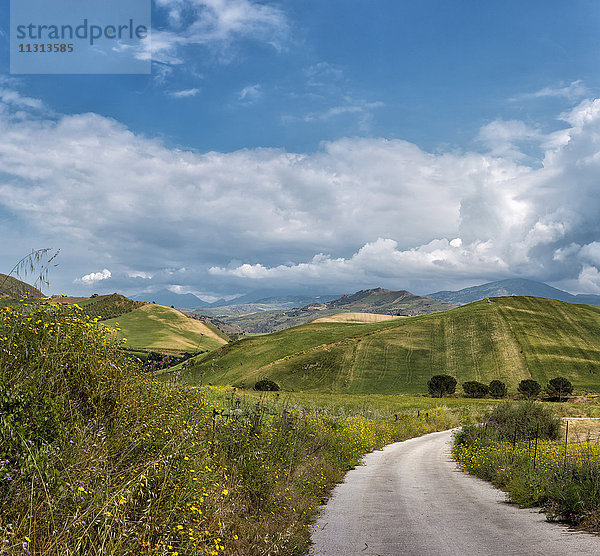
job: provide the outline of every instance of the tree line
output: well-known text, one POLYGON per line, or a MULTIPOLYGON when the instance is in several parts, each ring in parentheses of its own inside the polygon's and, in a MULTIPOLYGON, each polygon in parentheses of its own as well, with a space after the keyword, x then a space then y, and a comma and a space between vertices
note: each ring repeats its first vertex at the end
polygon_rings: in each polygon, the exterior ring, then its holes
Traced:
MULTIPOLYGON (((503 382, 499 380, 493 380, 488 384, 482 383, 478 381, 466 381, 462 385, 465 396, 473 398, 482 398, 488 396, 498 399, 505 397, 508 392, 507 385, 503 382)), ((427 383, 429 394, 433 397, 441 397, 455 393, 457 384, 457 379, 449 375, 435 375, 427 383)), ((550 399, 561 401, 573 392, 573 387, 571 383, 568 379, 561 376, 550 379, 544 390, 550 399)), ((538 396, 543 390, 542 386, 536 381, 532 379, 527 379, 520 382, 517 389, 518 393, 525 398, 532 399, 538 396)))

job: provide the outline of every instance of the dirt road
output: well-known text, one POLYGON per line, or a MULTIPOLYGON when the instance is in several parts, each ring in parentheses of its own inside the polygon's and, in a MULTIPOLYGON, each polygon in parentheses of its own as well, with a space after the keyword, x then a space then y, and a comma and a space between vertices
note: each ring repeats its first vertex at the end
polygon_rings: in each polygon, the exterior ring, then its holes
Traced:
POLYGON ((349 472, 344 483, 336 487, 314 530, 312 555, 345 556, 401 556, 483 555, 488 556, 526 555, 563 556, 592 554, 600 555, 600 537, 573 532, 564 526, 546 522, 544 515, 535 510, 518 508, 505 502, 505 494, 483 481, 457 470, 450 456, 451 431, 444 431, 388 446, 383 450, 368 455, 365 459, 366 464, 349 472))

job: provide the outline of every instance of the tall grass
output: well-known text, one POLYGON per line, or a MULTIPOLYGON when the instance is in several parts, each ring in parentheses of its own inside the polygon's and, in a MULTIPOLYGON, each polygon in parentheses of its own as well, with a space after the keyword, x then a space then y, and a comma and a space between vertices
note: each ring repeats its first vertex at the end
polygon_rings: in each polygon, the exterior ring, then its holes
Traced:
POLYGON ((448 408, 430 409, 420 414, 413 409, 375 415, 364 405, 361 412, 325 405, 313 408, 286 396, 243 394, 230 388, 195 388, 157 382, 142 373, 123 354, 113 333, 83 314, 77 307, 25 303, 0 310, 0 554, 97 555, 101 554, 242 555, 305 554, 309 541, 309 526, 328 491, 366 453, 396 440, 458 425, 460 412, 448 408))

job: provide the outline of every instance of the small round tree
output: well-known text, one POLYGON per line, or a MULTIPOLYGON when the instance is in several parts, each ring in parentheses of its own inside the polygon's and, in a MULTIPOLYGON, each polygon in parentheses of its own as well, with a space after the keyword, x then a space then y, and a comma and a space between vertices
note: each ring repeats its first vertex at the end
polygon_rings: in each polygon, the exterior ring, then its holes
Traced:
POLYGON ((518 388, 518 392, 525 397, 529 399, 534 398, 540 393, 542 388, 538 382, 532 379, 527 379, 520 382, 518 388))
POLYGON ((571 394, 573 390, 573 386, 569 380, 563 377, 555 377, 549 381, 546 390, 550 396, 556 398, 560 401, 565 397, 571 394))
POLYGON ((468 397, 475 398, 482 398, 486 396, 489 392, 489 388, 487 385, 477 381, 468 381, 462 384, 465 393, 468 397))
POLYGON ((507 388, 505 383, 499 380, 492 380, 489 385, 489 392, 491 396, 497 399, 505 397, 507 392, 507 388))
POLYGON ((262 379, 255 383, 254 389, 258 391, 276 391, 280 390, 280 386, 275 382, 271 380, 267 379, 262 379))
POLYGON ((433 397, 442 397, 446 395, 453 394, 455 391, 457 382, 455 378, 449 375, 435 375, 427 383, 429 393, 433 397))

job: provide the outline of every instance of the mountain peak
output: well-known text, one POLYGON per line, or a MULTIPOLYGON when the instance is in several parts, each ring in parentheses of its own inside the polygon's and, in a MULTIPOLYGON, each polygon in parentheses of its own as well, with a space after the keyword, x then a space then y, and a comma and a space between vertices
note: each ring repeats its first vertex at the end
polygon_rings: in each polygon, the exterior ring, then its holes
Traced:
POLYGON ((600 304, 600 296, 591 294, 587 295, 575 295, 534 280, 522 278, 511 278, 487 283, 455 291, 441 291, 430 294, 428 296, 458 305, 462 305, 490 297, 519 296, 528 296, 552 299, 571 303, 588 304, 600 304))

